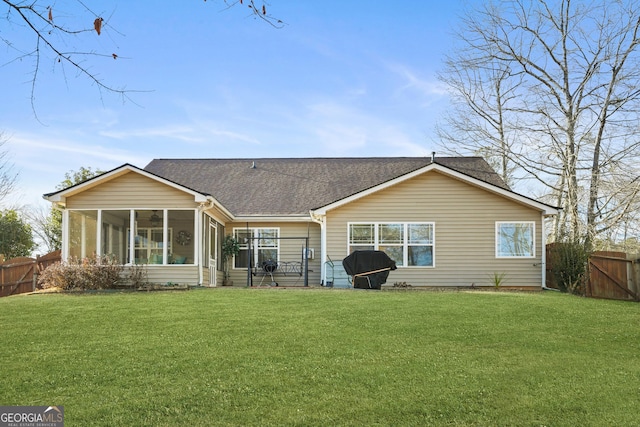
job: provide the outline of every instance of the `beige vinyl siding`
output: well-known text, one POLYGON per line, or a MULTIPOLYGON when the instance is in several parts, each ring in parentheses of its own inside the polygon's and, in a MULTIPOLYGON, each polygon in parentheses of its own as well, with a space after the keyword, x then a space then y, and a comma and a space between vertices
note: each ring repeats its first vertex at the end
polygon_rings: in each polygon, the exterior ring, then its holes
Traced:
MULTIPOLYGON (((309 222, 282 223, 278 222, 256 222, 254 223, 227 223, 224 230, 228 234, 232 234, 235 228, 278 228, 280 232, 280 237, 309 237, 309 247, 315 250, 315 258, 308 260, 309 275, 308 280, 309 286, 320 285, 320 280, 321 267, 320 228, 318 224, 309 222)), ((302 249, 304 245, 304 239, 298 239, 292 240, 280 239, 279 262, 303 262, 302 255, 302 249)), ((304 286, 304 275, 283 276, 280 272, 276 272, 273 279, 281 286, 304 286)), ((247 274, 246 269, 234 268, 232 267, 230 273, 235 286, 247 286, 247 274)), ((254 285, 258 285, 262 278, 261 274, 253 277, 254 285)), ((267 276, 262 282, 263 285, 270 283, 271 279, 267 276)))
MULTIPOLYGON (((209 268, 207 267, 203 267, 202 272, 203 270, 203 274, 202 285, 205 286, 209 286, 210 275, 209 274, 209 268)), ((216 284, 220 284, 223 282, 219 282, 216 284)))
POLYGON ((73 196, 67 198, 66 205, 67 209, 98 209, 121 208, 195 208, 194 196, 137 173, 130 172, 73 196))
POLYGON ((402 267, 390 273, 387 285, 391 286, 396 282, 406 282, 414 286, 491 286, 490 276, 496 273, 506 273, 504 286, 541 287, 541 212, 437 172, 430 172, 335 209, 327 212, 327 244, 329 256, 334 260, 342 260, 347 254, 348 224, 352 222, 432 222, 435 226, 434 267, 402 267), (495 255, 496 221, 533 221, 535 225, 535 258, 498 259, 495 255))
MULTIPOLYGON (((160 284, 165 284, 169 283, 176 284, 187 284, 191 286, 197 285, 199 282, 199 270, 198 266, 189 265, 171 266, 147 265, 147 274, 149 283, 160 284)), ((204 284, 209 284, 205 282, 204 284)))

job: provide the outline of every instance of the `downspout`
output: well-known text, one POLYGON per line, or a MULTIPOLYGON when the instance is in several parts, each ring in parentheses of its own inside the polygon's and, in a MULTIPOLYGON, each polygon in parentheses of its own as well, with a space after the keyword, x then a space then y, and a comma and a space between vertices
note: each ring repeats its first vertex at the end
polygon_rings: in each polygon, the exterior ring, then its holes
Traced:
POLYGON ((310 217, 313 222, 319 224, 321 228, 321 257, 320 255, 321 263, 321 283, 326 287, 325 266, 327 258, 327 251, 326 247, 327 243, 326 238, 326 215, 322 215, 316 214, 312 211, 310 211, 310 217))
POLYGON ((542 247, 541 252, 542 250, 541 257, 541 268, 542 268, 541 272, 542 282, 541 286, 542 290, 560 291, 558 289, 550 288, 546 286, 546 243, 546 235, 545 218, 544 211, 541 216, 541 241, 542 247))

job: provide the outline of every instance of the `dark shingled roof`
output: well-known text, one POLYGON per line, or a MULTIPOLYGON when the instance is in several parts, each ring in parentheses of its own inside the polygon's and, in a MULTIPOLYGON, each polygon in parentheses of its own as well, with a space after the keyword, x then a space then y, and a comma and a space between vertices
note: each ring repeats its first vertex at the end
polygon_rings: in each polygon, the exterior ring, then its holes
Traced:
MULTIPOLYGON (((245 159, 154 159, 144 169, 149 172, 199 192, 213 196, 235 216, 249 216, 306 215, 310 210, 324 206, 429 165, 432 158, 418 157, 400 157, 396 158, 267 158, 245 159)), ((434 161, 441 165, 507 190, 507 186, 482 157, 438 157, 434 161)))

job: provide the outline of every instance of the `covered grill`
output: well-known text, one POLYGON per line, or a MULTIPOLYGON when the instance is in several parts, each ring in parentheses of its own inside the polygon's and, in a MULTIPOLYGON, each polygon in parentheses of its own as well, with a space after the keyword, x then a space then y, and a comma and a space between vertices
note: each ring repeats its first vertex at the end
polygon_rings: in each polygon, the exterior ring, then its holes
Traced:
POLYGON ((386 283, 390 271, 397 268, 395 262, 384 251, 365 250, 353 252, 342 261, 344 268, 348 275, 352 276, 353 287, 363 289, 380 289, 382 284, 386 283))

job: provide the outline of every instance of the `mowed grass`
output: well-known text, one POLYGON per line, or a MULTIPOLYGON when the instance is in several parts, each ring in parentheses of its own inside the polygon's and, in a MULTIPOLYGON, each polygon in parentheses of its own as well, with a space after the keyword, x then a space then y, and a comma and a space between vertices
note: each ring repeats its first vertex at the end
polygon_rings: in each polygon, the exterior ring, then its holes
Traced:
POLYGON ((310 290, 204 289, 178 292, 25 295, 0 299, 0 405, 64 405, 66 426, 155 426, 278 425, 322 426, 359 425, 544 426, 640 426, 640 305, 633 303, 585 299, 551 292, 537 293, 310 290))

